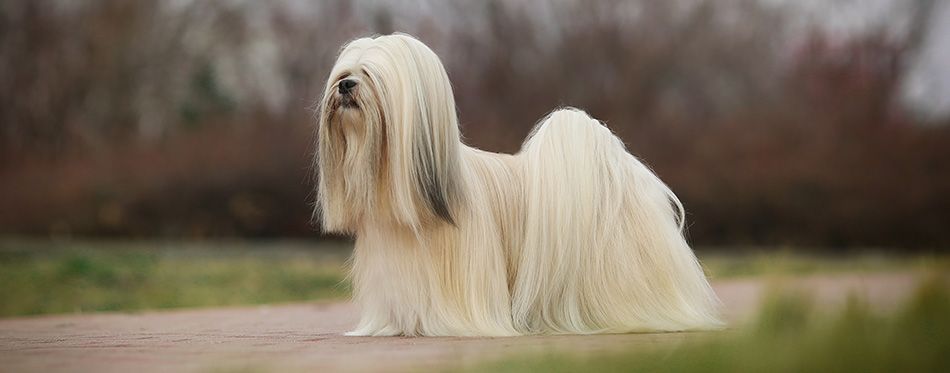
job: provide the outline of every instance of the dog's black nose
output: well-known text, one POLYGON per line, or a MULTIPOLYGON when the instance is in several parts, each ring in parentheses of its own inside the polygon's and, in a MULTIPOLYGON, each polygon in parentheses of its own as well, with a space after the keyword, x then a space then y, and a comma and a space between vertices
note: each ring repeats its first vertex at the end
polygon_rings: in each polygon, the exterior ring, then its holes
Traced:
POLYGON ((349 79, 345 79, 341 81, 340 82, 338 86, 338 90, 340 94, 346 94, 350 92, 357 84, 358 83, 354 80, 349 79))

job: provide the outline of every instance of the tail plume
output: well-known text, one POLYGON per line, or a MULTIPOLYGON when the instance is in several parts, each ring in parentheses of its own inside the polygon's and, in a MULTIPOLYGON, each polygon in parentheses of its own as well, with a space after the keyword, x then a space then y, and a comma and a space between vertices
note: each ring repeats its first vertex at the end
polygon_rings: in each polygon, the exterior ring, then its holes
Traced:
POLYGON ((718 301, 705 278, 701 266, 683 237, 684 207, 669 188, 645 165, 627 151, 621 141, 602 124, 578 109, 562 109, 552 113, 534 129, 519 154, 523 161, 525 184, 525 214, 524 245, 512 254, 516 270, 512 287, 512 315, 517 329, 523 332, 541 332, 580 333, 710 329, 722 324, 716 315, 718 301))

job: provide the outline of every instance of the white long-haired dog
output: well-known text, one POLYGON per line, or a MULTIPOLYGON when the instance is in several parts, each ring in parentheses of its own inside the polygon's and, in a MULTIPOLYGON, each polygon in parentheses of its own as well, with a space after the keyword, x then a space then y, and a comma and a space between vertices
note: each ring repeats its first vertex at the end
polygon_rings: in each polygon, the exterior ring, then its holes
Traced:
POLYGON ((537 125, 517 155, 488 153, 465 145, 460 140, 453 90, 440 60, 427 46, 410 36, 397 34, 353 40, 343 48, 330 74, 320 111, 317 158, 317 212, 326 231, 356 235, 351 277, 363 317, 352 335, 496 336, 544 333, 611 333, 708 329, 722 325, 715 314, 718 302, 683 234, 683 209, 676 196, 603 125, 578 109, 561 109, 550 114, 537 125))

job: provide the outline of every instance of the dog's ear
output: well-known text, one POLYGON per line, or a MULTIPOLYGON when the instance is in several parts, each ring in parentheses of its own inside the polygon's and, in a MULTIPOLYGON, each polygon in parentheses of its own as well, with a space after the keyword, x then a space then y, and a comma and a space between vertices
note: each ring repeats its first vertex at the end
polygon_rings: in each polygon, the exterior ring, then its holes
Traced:
POLYGON ((412 137, 412 148, 413 179, 418 194, 424 202, 430 212, 450 223, 454 224, 452 212, 456 198, 457 167, 453 167, 453 161, 458 162, 447 150, 458 147, 445 144, 446 141, 453 141, 437 131, 425 130, 446 124, 444 118, 433 117, 433 112, 424 100, 417 104, 417 118, 416 130, 412 137))
POLYGON ((388 170, 392 195, 392 204, 397 220, 412 226, 435 218, 454 224, 457 217, 453 215, 460 201, 460 139, 454 98, 448 77, 438 57, 427 47, 416 39, 403 35, 393 35, 377 39, 388 46, 394 70, 384 78, 388 83, 399 82, 391 85, 384 84, 389 108, 386 128, 388 143, 388 170))

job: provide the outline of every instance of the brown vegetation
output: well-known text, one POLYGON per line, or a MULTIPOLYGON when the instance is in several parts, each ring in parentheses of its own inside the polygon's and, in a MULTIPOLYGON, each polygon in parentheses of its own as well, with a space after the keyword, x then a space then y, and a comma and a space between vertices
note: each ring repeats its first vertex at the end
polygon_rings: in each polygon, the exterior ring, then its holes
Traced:
POLYGON ((665 2, 643 2, 636 17, 615 10, 621 5, 612 1, 560 6, 552 20, 541 22, 524 9, 493 2, 478 13, 456 1, 443 6, 483 21, 485 28, 447 24, 423 16, 410 21, 382 8, 368 16, 348 1, 327 2, 300 12, 268 1, 238 7, 205 0, 174 11, 164 2, 103 0, 69 8, 43 0, 0 7, 0 223, 2 233, 131 235, 136 236, 310 235, 312 116, 309 108, 318 98, 338 47, 349 38, 396 29, 416 34, 442 55, 455 88, 466 142, 493 151, 515 152, 533 123, 558 105, 582 107, 604 121, 678 193, 688 210, 690 240, 698 244, 790 244, 844 247, 863 245, 945 249, 950 243, 950 127, 945 123, 922 125, 896 105, 894 97, 914 43, 883 33, 833 41, 817 31, 792 48, 780 14, 760 8, 750 1, 709 1, 685 11, 665 2))

